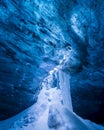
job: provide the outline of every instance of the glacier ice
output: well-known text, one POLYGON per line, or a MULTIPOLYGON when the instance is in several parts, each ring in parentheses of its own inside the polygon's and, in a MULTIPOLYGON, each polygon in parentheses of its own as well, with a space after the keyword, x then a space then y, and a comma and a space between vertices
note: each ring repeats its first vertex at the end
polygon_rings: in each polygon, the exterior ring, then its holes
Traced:
MULTIPOLYGON (((104 34, 104 1, 100 0, 86 0, 66 0, 17 0, 1 0, 0 3, 0 70, 0 120, 6 119, 13 116, 27 108, 33 104, 38 102, 39 94, 42 90, 41 83, 48 74, 52 74, 44 80, 46 80, 47 89, 53 93, 49 96, 48 101, 50 105, 52 101, 54 90, 57 94, 57 92, 61 87, 63 94, 62 92, 63 99, 61 103, 63 102, 68 109, 73 109, 74 112, 85 119, 89 119, 95 122, 100 123, 104 123, 104 95, 103 97, 104 89, 104 34), (56 73, 53 73, 59 70, 60 68, 60 71, 56 73), (58 89, 54 88, 57 86, 58 89), (51 89, 50 84, 52 87, 51 89)), ((46 107, 46 105, 42 105, 42 109, 46 107)), ((43 121, 43 117, 39 120, 43 121)), ((57 108, 52 108, 55 110, 57 108)), ((18 123, 21 124, 21 121, 18 123)), ((49 95, 49 93, 45 94, 49 95)))
POLYGON ((68 74, 60 70, 59 71, 59 79, 60 87, 62 92, 63 98, 63 103, 66 108, 67 106, 67 109, 70 109, 68 110, 73 111, 71 98, 70 89, 70 74, 68 74))

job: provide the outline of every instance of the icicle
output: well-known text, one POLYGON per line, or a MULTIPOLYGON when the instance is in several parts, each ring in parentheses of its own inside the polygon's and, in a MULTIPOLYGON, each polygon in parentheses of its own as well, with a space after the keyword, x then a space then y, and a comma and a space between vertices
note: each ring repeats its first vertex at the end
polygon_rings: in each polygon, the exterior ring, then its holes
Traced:
POLYGON ((66 107, 71 111, 73 111, 72 108, 71 96, 70 91, 70 75, 66 73, 61 70, 59 70, 59 82, 62 93, 64 106, 66 107))

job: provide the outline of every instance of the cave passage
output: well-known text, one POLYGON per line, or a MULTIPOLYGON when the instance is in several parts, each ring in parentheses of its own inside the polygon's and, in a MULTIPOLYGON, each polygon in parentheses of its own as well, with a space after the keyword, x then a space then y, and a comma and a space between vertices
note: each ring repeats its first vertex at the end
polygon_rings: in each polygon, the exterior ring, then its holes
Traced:
POLYGON ((1 0, 0 3, 0 130, 71 130, 104 130, 103 123, 104 125, 104 1, 102 0, 31 0, 1 0))

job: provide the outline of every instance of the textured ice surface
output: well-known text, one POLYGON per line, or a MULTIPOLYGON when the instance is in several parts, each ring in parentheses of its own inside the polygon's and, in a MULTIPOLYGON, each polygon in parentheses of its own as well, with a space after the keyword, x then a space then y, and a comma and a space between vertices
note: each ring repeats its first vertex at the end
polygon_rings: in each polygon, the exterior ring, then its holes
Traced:
POLYGON ((65 107, 69 109, 71 111, 73 111, 72 105, 72 101, 70 91, 70 75, 60 70, 59 71, 59 82, 63 97, 63 102, 65 107))
POLYGON ((43 79, 56 65, 63 64, 62 69, 66 72, 71 74, 71 86, 70 84, 73 108, 74 112, 85 118, 101 123, 104 123, 104 85, 104 32, 104 1, 102 0, 84 0, 1 0, 0 3, 0 118, 1 120, 14 115, 35 103, 37 101, 37 97, 41 89, 40 84, 43 79), (65 58, 65 62, 61 62, 63 58, 65 58), (66 52, 69 56, 64 57, 66 52))

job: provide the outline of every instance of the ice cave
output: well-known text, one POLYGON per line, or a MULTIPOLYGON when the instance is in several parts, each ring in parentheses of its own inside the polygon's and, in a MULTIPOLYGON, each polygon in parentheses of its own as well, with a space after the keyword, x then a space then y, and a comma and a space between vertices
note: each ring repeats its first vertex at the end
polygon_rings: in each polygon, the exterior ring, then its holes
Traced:
POLYGON ((0 130, 104 130, 104 1, 102 0, 0 0, 0 130))

